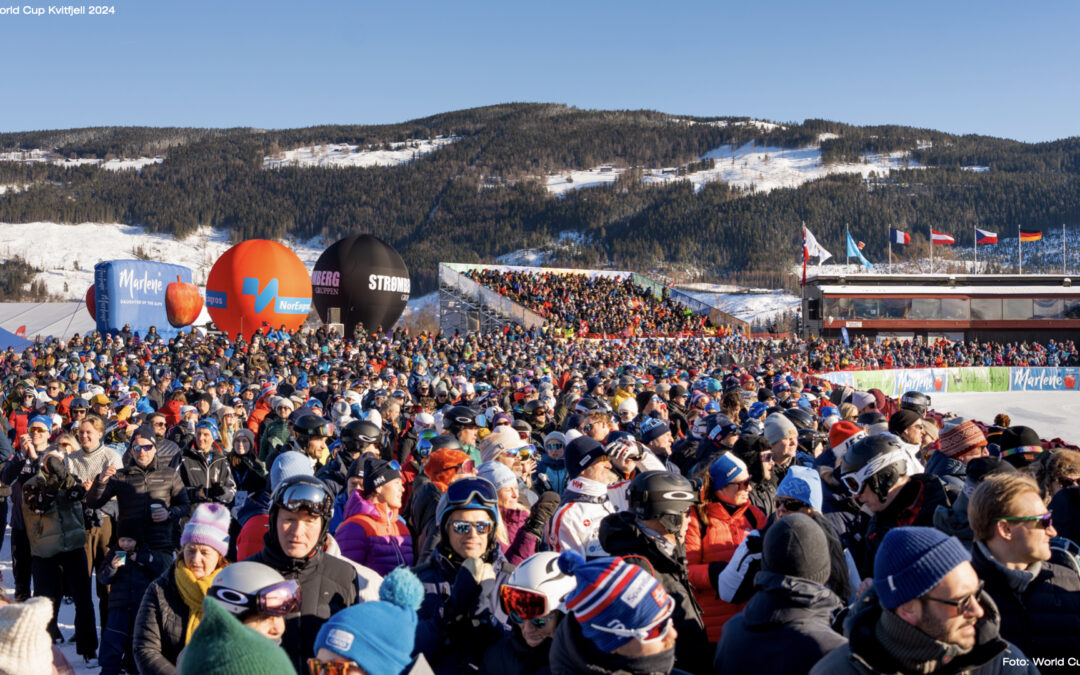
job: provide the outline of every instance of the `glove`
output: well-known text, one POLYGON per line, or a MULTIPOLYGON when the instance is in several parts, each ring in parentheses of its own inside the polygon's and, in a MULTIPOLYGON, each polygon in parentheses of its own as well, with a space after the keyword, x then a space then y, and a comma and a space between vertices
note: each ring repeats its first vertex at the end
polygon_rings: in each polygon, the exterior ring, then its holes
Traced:
POLYGON ((524 525, 524 529, 538 538, 542 538, 542 533, 544 528, 559 506, 560 500, 560 496, 551 490, 543 493, 538 501, 533 506, 529 516, 524 525))
POLYGON ((206 494, 212 499, 217 499, 225 495, 226 491, 225 487, 220 484, 215 484, 210 486, 206 494))
POLYGON ((478 585, 487 580, 495 580, 495 573, 492 565, 483 561, 478 558, 469 558, 464 562, 462 567, 470 571, 478 585))
POLYGON ((636 442, 623 438, 621 438, 616 441, 607 445, 605 451, 611 459, 625 461, 636 461, 642 458, 642 453, 636 442))
POLYGON ((458 569, 446 607, 446 616, 452 620, 465 616, 471 613, 481 590, 481 586, 476 574, 484 563, 476 559, 469 559, 458 569))

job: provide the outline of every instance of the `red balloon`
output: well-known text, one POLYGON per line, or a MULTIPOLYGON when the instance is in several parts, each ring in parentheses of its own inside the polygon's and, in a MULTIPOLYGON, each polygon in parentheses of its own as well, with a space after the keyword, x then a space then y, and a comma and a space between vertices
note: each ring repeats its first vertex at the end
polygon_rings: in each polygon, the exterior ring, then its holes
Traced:
POLYGON ((203 301, 198 292, 198 288, 193 284, 181 281, 179 274, 176 282, 171 283, 166 287, 165 302, 168 319, 171 325, 178 328, 189 325, 197 319, 203 307, 203 301))
POLYGON ((273 241, 255 239, 242 242, 232 247, 221 256, 210 271, 206 286, 206 306, 215 324, 232 338, 239 333, 249 340, 257 328, 266 331, 283 327, 290 331, 298 329, 306 320, 311 307, 312 288, 309 271, 295 254, 285 246, 273 241))
POLYGON ((94 285, 92 283, 85 295, 85 303, 92 319, 96 320, 96 312, 95 289, 94 285))

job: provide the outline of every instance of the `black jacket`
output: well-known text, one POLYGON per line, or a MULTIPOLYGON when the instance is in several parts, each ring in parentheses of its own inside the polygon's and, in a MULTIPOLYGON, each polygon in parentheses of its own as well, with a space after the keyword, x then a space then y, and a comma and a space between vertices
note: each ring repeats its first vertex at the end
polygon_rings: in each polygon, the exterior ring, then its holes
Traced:
POLYGON ((430 555, 439 539, 437 524, 435 518, 438 504, 444 492, 435 482, 428 480, 422 484, 418 477, 411 496, 408 525, 414 539, 413 548, 415 560, 426 560, 430 555))
POLYGON ((999 617, 996 606, 985 592, 978 599, 986 614, 976 623, 976 645, 969 653, 961 654, 954 648, 928 636, 882 608, 872 588, 858 599, 844 624, 849 643, 832 651, 814 666, 809 675, 870 675, 878 673, 902 673, 931 672, 935 675, 993 675, 1007 673, 1011 675, 1037 675, 1038 670, 1022 652, 999 636, 999 617), (897 657, 901 651, 909 655, 906 659, 897 657))
POLYGON ((759 588, 741 612, 726 623, 714 657, 713 673, 806 673, 827 653, 845 644, 848 640, 831 628, 833 617, 843 606, 842 600, 827 588, 808 580, 764 571, 757 575, 756 582, 759 588))
POLYGON ((901 488, 899 493, 888 507, 872 516, 868 525, 865 556, 862 561, 855 559, 863 578, 873 576, 874 558, 882 540, 889 530, 904 526, 920 526, 933 527, 933 517, 937 507, 943 505, 947 507, 951 505, 942 483, 938 477, 927 474, 917 474, 910 477, 908 483, 901 488))
POLYGON ((135 528, 132 536, 141 546, 156 550, 167 551, 172 549, 172 528, 174 523, 188 516, 190 511, 188 493, 179 475, 156 456, 144 469, 133 462, 117 471, 107 482, 95 481, 86 498, 86 505, 91 508, 99 508, 115 496, 120 520, 135 528), (169 509, 169 519, 156 524, 151 517, 151 504, 158 504, 169 509))
POLYGON ((314 656, 314 643, 319 630, 326 620, 339 611, 356 603, 359 591, 356 569, 347 561, 328 555, 319 548, 312 557, 302 560, 287 557, 281 549, 276 532, 272 529, 265 534, 263 550, 247 559, 270 566, 277 571, 287 580, 298 580, 301 590, 301 608, 299 616, 286 617, 286 626, 281 646, 288 654, 299 674, 306 671, 306 659, 314 656))
MULTIPOLYGON (((995 600, 1001 615, 1001 636, 1015 644, 1030 657, 1065 657, 1067 665, 1068 658, 1080 656, 1080 575, 1069 568, 1047 562, 1040 563, 1034 573, 1008 569, 996 562, 983 544, 976 543, 972 551, 972 564, 979 576, 985 583, 985 591, 995 600)), ((1041 666, 1042 673, 1063 672, 1069 668, 1057 669, 1041 666)))
MULTIPOLYGON (((550 653, 550 664, 552 675, 669 675, 678 675, 686 671, 673 669, 674 659, 673 650, 647 657, 627 657, 611 653, 602 653, 590 642, 584 636, 576 619, 569 618, 560 623, 556 630, 550 653)), ((677 643, 683 639, 681 635, 676 639, 677 643)))
MULTIPOLYGON (((549 656, 552 640, 546 640, 536 647, 529 647, 522 637, 520 629, 512 629, 511 633, 503 636, 497 643, 485 651, 480 670, 484 675, 505 675, 511 673, 526 675, 549 675, 551 671, 549 663, 549 656)), ((561 620, 566 621, 567 617, 563 616, 561 620)))
POLYGON ((347 457, 343 454, 341 448, 328 463, 317 472, 316 476, 325 482, 336 498, 344 489, 347 483, 347 478, 348 470, 352 463, 358 456, 357 454, 347 457))
POLYGON ((175 565, 170 565, 163 574, 153 581, 146 590, 137 614, 133 635, 133 649, 135 662, 141 675, 175 675, 178 655, 185 645, 185 635, 189 611, 181 596, 174 577, 175 565))
POLYGON ((133 609, 137 612, 149 585, 169 568, 172 563, 172 557, 164 553, 140 547, 131 554, 127 554, 126 562, 116 569, 111 565, 118 553, 118 549, 112 547, 104 558, 98 570, 98 577, 102 584, 109 585, 108 605, 109 609, 133 609))
POLYGON ((708 641, 700 609, 690 589, 685 552, 683 547, 676 548, 665 539, 644 532, 634 514, 625 511, 608 515, 600 522, 599 541, 604 550, 612 556, 627 556, 627 562, 640 565, 652 573, 662 584, 665 590, 676 602, 673 614, 674 626, 678 632, 676 647, 676 659, 680 667, 692 672, 706 672, 708 668, 708 641))
POLYGON ((228 506, 232 504, 236 491, 236 487, 227 459, 215 445, 215 447, 209 454, 204 454, 190 446, 174 457, 170 465, 179 475, 188 493, 191 511, 200 503, 215 502, 228 506))
POLYGON ((504 635, 504 628, 494 614, 497 590, 514 569, 501 555, 496 546, 492 563, 497 577, 477 584, 471 573, 462 567, 460 559, 454 561, 440 550, 433 551, 427 561, 413 570, 423 584, 425 593, 423 601, 417 612, 418 620, 414 656, 423 653, 434 673, 447 675, 475 670, 483 660, 485 651, 504 635))

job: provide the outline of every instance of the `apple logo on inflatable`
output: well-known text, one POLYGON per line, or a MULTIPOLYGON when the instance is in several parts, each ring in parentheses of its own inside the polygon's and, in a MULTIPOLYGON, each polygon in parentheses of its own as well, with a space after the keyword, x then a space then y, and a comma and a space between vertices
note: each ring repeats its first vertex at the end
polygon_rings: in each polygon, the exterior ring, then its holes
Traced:
POLYGON ((198 289, 194 284, 183 282, 178 274, 177 281, 169 283, 166 289, 165 302, 168 320, 171 325, 178 328, 192 324, 198 318, 203 306, 203 300, 199 294, 198 289))
POLYGON ((94 285, 92 283, 85 295, 84 301, 92 319, 96 320, 96 312, 95 289, 94 285))

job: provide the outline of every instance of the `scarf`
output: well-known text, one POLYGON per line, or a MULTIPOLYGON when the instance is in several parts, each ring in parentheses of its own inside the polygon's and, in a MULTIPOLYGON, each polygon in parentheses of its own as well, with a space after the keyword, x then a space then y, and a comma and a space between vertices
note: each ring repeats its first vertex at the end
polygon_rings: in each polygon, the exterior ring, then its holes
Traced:
POLYGON ((219 567, 200 579, 196 579, 193 574, 187 567, 182 557, 179 557, 175 565, 174 578, 181 597, 189 612, 185 633, 184 644, 189 643, 193 633, 201 621, 203 614, 202 602, 216 575, 223 568, 219 567))

